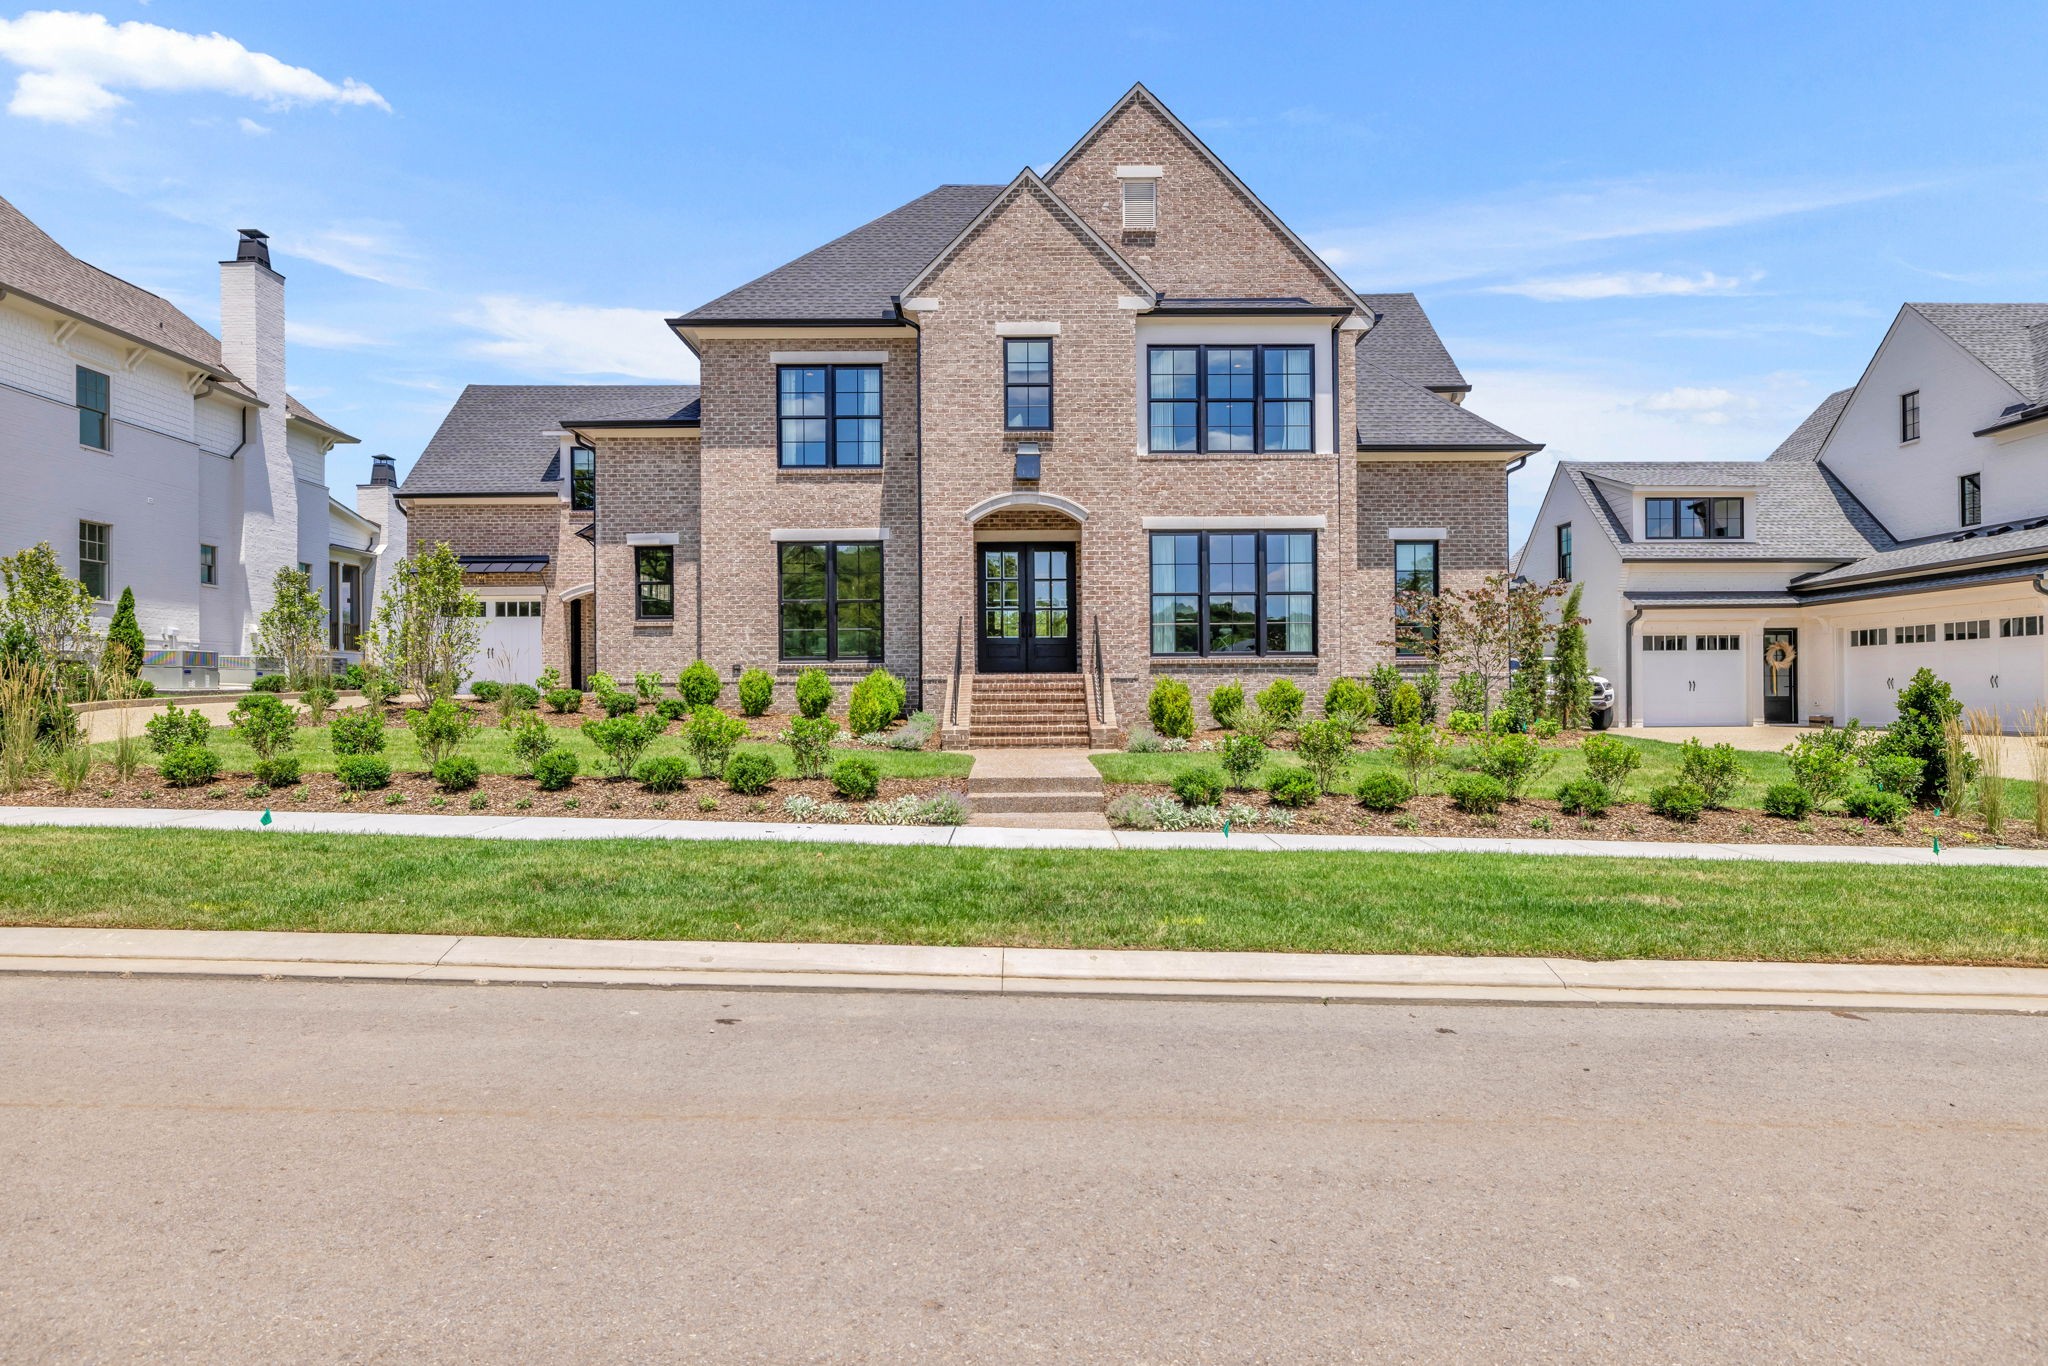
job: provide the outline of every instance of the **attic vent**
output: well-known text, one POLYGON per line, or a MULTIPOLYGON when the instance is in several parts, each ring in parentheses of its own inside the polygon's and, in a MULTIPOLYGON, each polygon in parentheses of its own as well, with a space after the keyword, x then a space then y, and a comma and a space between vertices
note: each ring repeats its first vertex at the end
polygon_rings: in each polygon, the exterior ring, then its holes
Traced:
POLYGON ((1151 231, 1157 228, 1157 181, 1148 179, 1124 179, 1121 184, 1123 225, 1125 230, 1151 231))

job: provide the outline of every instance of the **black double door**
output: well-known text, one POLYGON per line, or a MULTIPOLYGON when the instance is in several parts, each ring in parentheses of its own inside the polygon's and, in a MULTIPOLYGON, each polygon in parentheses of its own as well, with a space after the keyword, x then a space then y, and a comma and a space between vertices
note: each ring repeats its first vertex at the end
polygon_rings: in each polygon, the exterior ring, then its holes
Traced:
POLYGON ((1076 625, 1073 607, 1075 547, 1072 543, 1027 544, 1006 543, 977 546, 979 589, 977 671, 987 673, 1074 672, 1077 666, 1076 625))

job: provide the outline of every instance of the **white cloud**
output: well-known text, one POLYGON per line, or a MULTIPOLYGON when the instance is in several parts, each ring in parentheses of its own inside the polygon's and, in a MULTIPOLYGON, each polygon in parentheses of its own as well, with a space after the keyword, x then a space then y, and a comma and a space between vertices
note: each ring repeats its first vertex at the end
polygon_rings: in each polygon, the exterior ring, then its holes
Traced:
POLYGON ((1628 272, 1623 271, 1540 278, 1486 287, 1485 292, 1516 295, 1544 302, 1576 301, 1661 296, 1687 296, 1730 293, 1761 278, 1761 272, 1746 277, 1724 276, 1707 271, 1695 276, 1673 275, 1660 272, 1628 272))
POLYGON ((390 344, 383 340, 332 326, 289 318, 286 325, 287 342, 321 349, 350 350, 376 348, 390 344))
POLYGON ((272 129, 245 116, 237 119, 237 125, 241 131, 250 136, 261 136, 268 135, 272 129))
POLYGON ((1725 388, 1705 388, 1680 386, 1659 392, 1638 401, 1638 406, 1644 410, 1655 412, 1685 412, 1692 413, 1723 409, 1737 401, 1737 395, 1725 388))
POLYGON ((476 343, 471 349, 476 354, 536 375, 601 375, 640 379, 691 382, 697 378, 696 360, 665 324, 662 312, 589 306, 505 296, 488 296, 458 320, 493 339, 476 343))
POLYGON ((194 34, 136 21, 114 24, 101 14, 33 10, 13 20, 0 19, 0 58, 24 69, 7 110, 15 116, 62 124, 88 124, 104 118, 127 101, 116 90, 219 93, 253 99, 275 108, 312 102, 368 106, 390 111, 389 103, 375 89, 349 78, 337 84, 307 68, 290 65, 219 33, 194 34))
POLYGON ((300 256, 343 273, 377 283, 404 288, 422 288, 411 269, 417 257, 403 242, 402 231, 387 225, 369 226, 333 227, 305 234, 276 233, 275 247, 283 254, 300 256))

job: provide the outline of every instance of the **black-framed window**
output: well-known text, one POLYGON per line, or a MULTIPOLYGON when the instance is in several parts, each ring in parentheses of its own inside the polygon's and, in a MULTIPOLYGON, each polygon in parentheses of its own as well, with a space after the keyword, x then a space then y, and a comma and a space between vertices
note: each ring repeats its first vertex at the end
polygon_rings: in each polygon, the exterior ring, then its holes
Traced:
POLYGON ((1053 423, 1052 394, 1052 338, 1011 338, 1004 340, 1005 427, 1014 430, 1051 430, 1053 423))
POLYGON ((1734 497, 1699 498, 1652 497, 1645 500, 1645 529, 1647 539, 1740 539, 1744 534, 1743 498, 1734 497))
POLYGON ((780 657, 791 660, 881 659, 883 654, 883 545, 878 542, 786 542, 778 550, 780 657))
POLYGON ((199 547, 199 582, 203 585, 217 585, 218 555, 216 546, 202 543, 199 547))
POLYGON ((596 502, 596 477, 594 449, 583 446, 572 446, 570 450, 570 505, 573 510, 593 510, 596 502))
POLYGON ((2041 614, 1999 619, 1999 634, 2001 638, 2037 637, 2043 634, 2044 619, 2041 614))
POLYGON ((1935 638, 1933 623, 1927 624, 1905 625, 1896 627, 1894 634, 1896 642, 1900 644, 1921 643, 1932 643, 1935 638))
POLYGON ((1559 580, 1569 582, 1573 577, 1573 556, 1572 527, 1570 523, 1562 523, 1556 529, 1556 542, 1557 576, 1559 580))
POLYGON ((1157 346, 1147 349, 1148 450, 1159 453, 1202 452, 1311 451, 1314 437, 1313 346, 1157 346))
POLYGON ((1158 532, 1151 536, 1152 651, 1153 655, 1306 655, 1315 653, 1317 633, 1316 534, 1303 531, 1189 532, 1158 532))
POLYGON ((882 368, 874 365, 794 365, 778 367, 778 463, 786 468, 873 467, 882 464, 882 368))
POLYGON ((75 398, 79 422, 79 440, 81 445, 100 450, 109 449, 110 429, 110 381, 107 375, 79 365, 75 370, 75 398))
POLYGON ((1859 628, 1851 631, 1849 644, 1853 648, 1883 646, 1889 643, 1889 628, 1859 628))
POLYGON ((1981 473, 1972 473, 1961 476, 1959 483, 1959 510, 1961 526, 1974 526, 1982 522, 1981 473))
POLYGON ((1921 431, 1920 410, 1920 392, 1916 390, 1900 395, 1900 441, 1907 442, 1919 439, 1921 431))
POLYGON ((1991 623, 1989 619, 1943 623, 1943 643, 1987 639, 1991 637, 1991 623))
MULTIPOLYGON (((1397 594, 1434 598, 1440 594, 1440 544, 1434 541, 1396 541, 1395 546, 1395 587, 1397 594)), ((1395 635, 1397 654, 1420 655, 1435 641, 1435 623, 1406 605, 1396 607, 1395 635)))
POLYGON ((111 526, 107 524, 85 521, 78 523, 79 533, 78 580, 91 592, 96 601, 109 599, 111 526))
POLYGON ((674 615, 674 547, 665 545, 634 546, 636 589, 636 617, 643 619, 671 619, 674 615))

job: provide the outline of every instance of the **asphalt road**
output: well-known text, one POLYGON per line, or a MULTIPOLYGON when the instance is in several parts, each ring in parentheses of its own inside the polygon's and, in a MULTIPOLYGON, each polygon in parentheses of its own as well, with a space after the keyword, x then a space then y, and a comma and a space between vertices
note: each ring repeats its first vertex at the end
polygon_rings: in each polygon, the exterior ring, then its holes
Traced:
POLYGON ((2048 1021, 2013 1018, 1618 1009, 1432 1008, 0 978, 0 1360, 29 1361, 1117 1361, 2030 1361, 2048 1356, 2048 1021))

